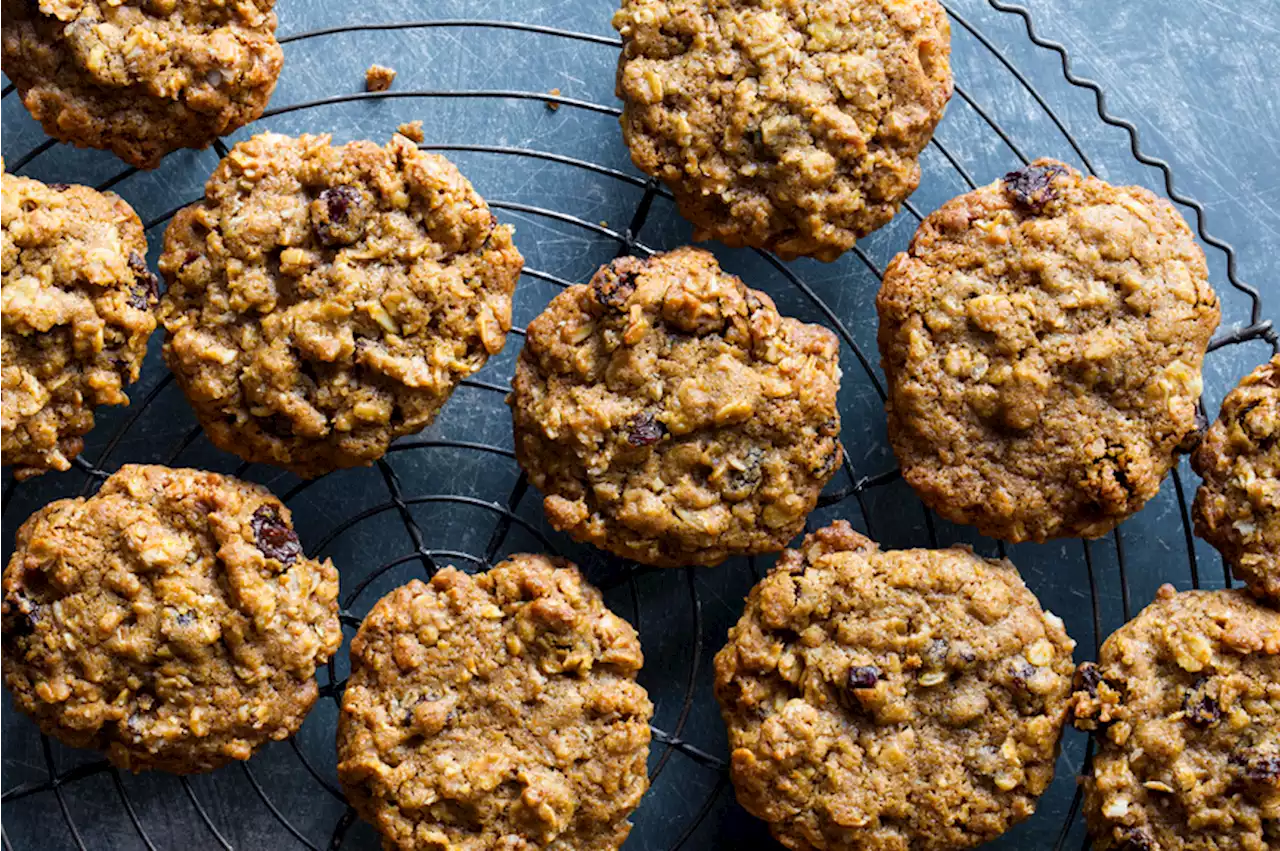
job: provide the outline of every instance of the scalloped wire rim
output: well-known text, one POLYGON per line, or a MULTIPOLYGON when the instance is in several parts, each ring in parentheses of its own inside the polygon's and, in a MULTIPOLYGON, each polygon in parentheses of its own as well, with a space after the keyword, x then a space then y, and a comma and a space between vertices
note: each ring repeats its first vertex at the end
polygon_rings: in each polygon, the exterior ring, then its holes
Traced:
MULTIPOLYGON (((437 569, 438 559, 461 561, 481 570, 493 565, 513 524, 530 534, 548 551, 559 554, 553 543, 516 513, 529 485, 522 471, 504 504, 449 493, 405 496, 394 468, 384 459, 376 463, 389 499, 343 521, 311 549, 316 556, 347 530, 376 515, 395 511, 400 517, 414 550, 375 568, 342 599, 342 626, 354 630, 360 622, 350 608, 372 582, 400 564, 417 561, 429 575, 437 569), (428 503, 463 504, 491 513, 497 518, 484 555, 430 548, 408 507, 428 503)), ((993 9, 1021 17, 1030 41, 1059 55, 1065 80, 1094 94, 1099 119, 1127 132, 1135 160, 1162 172, 1167 196, 1195 213, 1199 237, 1226 256, 1229 285, 1252 300, 1249 325, 1226 330, 1211 342, 1209 351, 1261 338, 1280 353, 1280 339, 1263 312, 1260 292, 1237 277, 1235 248, 1207 231, 1205 208, 1199 201, 1176 190, 1171 165, 1141 150, 1137 126, 1108 112, 1105 92, 1097 82, 1076 75, 1065 46, 1040 36, 1026 7, 1000 0, 986 0, 993 9)), ((558 211, 515 202, 489 201, 491 207, 552 219, 618 242, 618 254, 654 252, 637 239, 655 197, 672 198, 657 182, 574 157, 528 148, 495 145, 421 144, 422 150, 482 153, 540 159, 598 174, 644 190, 627 228, 622 232, 558 211)), ((713 787, 671 849, 681 848, 710 812, 728 782, 726 761, 680 737, 690 712, 703 652, 701 605, 693 568, 684 568, 695 638, 683 702, 672 732, 652 728, 653 739, 664 748, 649 777, 655 782, 675 752, 718 775, 713 787)), ((49 739, 40 735, 47 780, 15 786, 0 794, 0 802, 11 803, 52 791, 75 846, 85 851, 85 842, 70 813, 62 787, 106 772, 139 838, 150 851, 158 851, 144 829, 117 769, 102 759, 57 772, 49 739)), ((400 90, 340 95, 266 110, 259 120, 316 107, 387 98, 492 98, 532 100, 613 116, 621 114, 615 107, 549 93, 512 90, 400 90)), ((489 28, 524 32, 620 48, 618 38, 517 22, 453 19, 330 27, 279 38, 281 45, 345 33, 438 28, 489 28)), ((982 31, 944 2, 947 13, 1015 78, 1052 121, 1091 175, 1097 171, 1082 146, 1030 81, 982 31)), ((866 373, 882 403, 886 390, 845 324, 811 288, 772 254, 756 252, 802 293, 839 334, 866 373)), ((75 466, 86 476, 81 495, 90 494, 109 474, 104 468, 127 432, 174 379, 167 372, 137 405, 103 449, 96 464, 77 456, 75 466)), ((869 535, 875 536, 863 493, 897 480, 897 469, 859 477, 845 451, 842 466, 847 483, 822 495, 821 508, 853 498, 869 535)), ((464 441, 409 438, 394 443, 390 454, 416 450, 451 449, 494 454, 515 462, 512 451, 491 445, 464 441)), ((626 583, 630 590, 632 623, 642 628, 637 579, 657 570, 610 558, 620 576, 600 586, 606 591, 626 583)), ((1193 586, 1201 585, 1184 485, 1176 466, 1172 472, 1193 586)), ((304 848, 320 851, 273 803, 247 763, 240 763, 244 775, 268 811, 304 848)), ((958 84, 955 92, 1023 164, 1030 161, 1002 126, 958 84)), ((183 790, 217 847, 233 851, 231 843, 219 832, 186 776, 179 778, 183 790)), ((1081 541, 1088 577, 1096 651, 1101 632, 1100 604, 1090 541, 1081 541)), ((1125 620, 1132 616, 1122 533, 1113 532, 1125 620)), ((299 761, 327 794, 346 804, 343 794, 311 764, 293 738, 288 741, 299 761)), ((979 185, 959 160, 936 137, 930 144, 972 190, 979 185)), ((340 849, 357 813, 348 805, 335 825, 325 848, 340 849)), ((1063 849, 1079 814, 1081 791, 1078 785, 1053 850, 1063 849)), ((344 684, 330 659, 320 697, 340 701, 344 684)), ((198 426, 181 438, 163 461, 171 466, 201 436, 198 426)), ((11 165, 14 174, 58 143, 48 138, 11 165)), ((525 268, 522 275, 566 288, 571 282, 537 269, 525 268)), ((470 378, 462 385, 490 393, 505 394, 509 387, 470 378)), ((883 272, 859 245, 851 251, 877 280, 883 272)), ((135 175, 139 169, 130 167, 95 187, 104 191, 135 175)), ((931 546, 939 544, 933 517, 926 508, 924 517, 931 546)), ((281 497, 287 504, 315 483, 303 481, 281 497)), ((144 224, 148 231, 168 221, 182 206, 144 224)), ((11 483, 0 503, 5 514, 18 487, 11 483)), ((909 199, 903 207, 920 221, 923 215, 909 199)), ((213 147, 220 158, 228 153, 225 142, 216 140, 213 147)), ((1090 737, 1083 762, 1087 766, 1094 747, 1090 737)), ((761 575, 755 559, 747 559, 754 577, 761 575)), ((12 851, 10 840, 0 825, 4 849, 12 851)), ((243 462, 233 474, 242 477, 251 465, 243 462)), ((9 83, 1 95, 7 98, 16 88, 9 83)), ((1005 543, 997 541, 999 556, 1005 556, 1005 543)))

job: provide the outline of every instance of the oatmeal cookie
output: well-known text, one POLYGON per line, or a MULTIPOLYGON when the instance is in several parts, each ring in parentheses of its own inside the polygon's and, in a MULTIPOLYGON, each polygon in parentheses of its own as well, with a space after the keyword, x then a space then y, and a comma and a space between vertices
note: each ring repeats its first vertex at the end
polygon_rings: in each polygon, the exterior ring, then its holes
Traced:
POLYGON ((155 168, 167 153, 182 147, 203 148, 257 118, 264 110, 282 66, 283 54, 275 38, 274 0, 242 0, 232 3, 197 0, 3 0, 3 68, 17 87, 25 105, 50 136, 85 147, 109 149, 126 162, 142 168, 155 168))
POLYGON ((767 823, 775 837, 789 849, 834 851, 939 851, 971 847, 996 837, 1034 812, 1037 798, 1049 786, 1071 692, 1074 644, 1057 617, 1044 611, 1009 562, 979 558, 968 549, 883 551, 841 520, 806 537, 800 550, 787 550, 769 575, 751 590, 744 613, 715 660, 715 690, 730 737, 732 778, 740 804, 767 823))
POLYGON ((152 311, 158 296, 158 282, 145 263, 147 246, 140 218, 122 198, 79 185, 51 184, 3 173, 3 273, 0 282, 3 393, 0 438, 4 464, 13 466, 17 480, 50 470, 66 470, 84 446, 82 438, 94 425, 93 406, 129 404, 123 388, 137 379, 150 335, 157 323, 152 311))
POLYGON ((888 433, 906 480, 929 506, 951 521, 975 525, 983 534, 1013 542, 1104 535, 1155 496, 1179 449, 1196 436, 1202 360, 1221 313, 1203 255, 1185 221, 1168 202, 1139 187, 1114 187, 1051 160, 1042 160, 946 204, 923 221, 908 250, 889 265, 877 301, 880 322, 878 340, 889 391, 888 433))
POLYGON ((530 324, 510 394, 517 459, 544 497, 545 512, 555 528, 620 556, 656 566, 714 565, 731 556, 777 551, 799 532, 841 459, 836 399, 840 377, 837 339, 828 329, 780 316, 768 297, 721 270, 712 254, 698 249, 683 248, 645 260, 627 256, 601 268, 589 284, 570 287, 530 324))
POLYGON ((1280 846, 1280 613, 1256 603, 1244 591, 1191 591, 1179 593, 1166 584, 1153 604, 1106 639, 1098 663, 1081 665, 1073 705, 1075 726, 1096 732, 1097 748, 1085 785, 1084 810, 1096 851, 1272 851, 1280 846))
POLYGON ((114 765, 130 770, 158 769, 183 774, 210 770, 232 760, 246 760, 260 745, 294 734, 318 695, 313 671, 338 649, 342 637, 337 613, 338 573, 331 563, 305 558, 285 507, 263 487, 197 470, 129 465, 110 477, 94 497, 55 501, 31 517, 18 531, 14 553, 4 571, 2 608, 4 679, 18 707, 35 719, 42 731, 72 746, 101 749, 114 765))
POLYGON ((1193 512, 1197 534, 1215 546, 1236 574, 1259 596, 1280 604, 1280 354, 1245 378, 1225 399, 1217 421, 1210 428, 1192 458, 1195 471, 1205 479, 1196 496, 1193 512))
POLYGON ((617 94, 625 105, 620 123, 635 166, 669 185, 683 215, 693 223, 695 238, 769 249, 788 259, 801 255, 832 261, 865 235, 889 222, 920 181, 919 153, 929 141, 951 95, 950 26, 942 7, 934 0, 783 0, 765 4, 735 0, 624 0, 612 23, 624 40, 617 73, 617 94))
POLYGON ((339 468, 372 463, 383 455, 393 439, 417 432, 431 422, 457 385, 502 348, 511 323, 511 297, 524 261, 512 243, 512 227, 500 225, 471 185, 445 158, 419 151, 409 139, 396 134, 385 148, 364 140, 333 147, 328 136, 262 134, 236 146, 219 165, 206 185, 205 200, 180 211, 168 228, 160 268, 169 285, 158 311, 167 333, 163 354, 213 443, 250 461, 272 463, 309 478, 339 468))
POLYGON ((425 583, 415 580, 382 598, 365 619, 351 645, 352 674, 343 697, 338 729, 339 776, 353 806, 381 832, 385 849, 466 851, 555 849, 559 851, 615 851, 632 828, 627 820, 647 788, 646 764, 653 708, 644 689, 634 681, 644 659, 634 628, 606 608, 600 595, 569 562, 535 555, 518 555, 475 577, 450 566, 425 583))

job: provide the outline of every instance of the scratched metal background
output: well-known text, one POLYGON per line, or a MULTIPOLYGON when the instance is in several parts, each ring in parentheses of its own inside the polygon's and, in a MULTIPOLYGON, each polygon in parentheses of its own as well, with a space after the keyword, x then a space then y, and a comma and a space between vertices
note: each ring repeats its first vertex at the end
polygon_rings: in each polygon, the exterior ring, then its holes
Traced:
MULTIPOLYGON (((1033 0, 1032 11, 1043 34, 1067 42, 1081 73, 1101 79, 1114 112, 1137 121, 1146 150, 1172 161, 1179 187, 1206 202, 1211 230, 1240 249, 1238 274, 1275 300, 1280 239, 1280 3, 1270 0, 1167 2, 1160 0, 1033 0)), ((96 755, 43 744, 5 696, 3 715, 4 848, 90 849, 327 848, 375 849, 373 830, 344 818, 345 806, 332 794, 334 701, 320 700, 293 746, 273 744, 249 764, 180 782, 164 774, 135 777, 99 770, 96 755), (50 767, 64 782, 49 790, 50 767)), ((472 152, 450 154, 486 197, 501 204, 531 270, 517 292, 516 322, 523 327, 558 289, 550 277, 579 282, 612 255, 643 194, 611 114, 568 103, 553 111, 537 100, 413 96, 323 105, 266 118, 228 142, 261 130, 334 133, 335 139, 384 138, 402 121, 422 118, 430 144, 509 146, 573 157, 617 170, 631 180, 537 158, 472 152)), ((655 740, 650 768, 662 770, 636 814, 630 848, 775 848, 761 825, 741 811, 712 760, 725 756, 725 738, 711 694, 709 665, 754 578, 753 566, 738 561, 714 570, 627 572, 548 530, 532 493, 521 499, 502 553, 550 546, 578 559, 607 592, 612 605, 639 626, 648 663, 641 677, 656 703, 655 726, 693 746, 671 751, 655 740)), ((272 109, 363 91, 363 70, 375 60, 400 71, 392 91, 561 90, 564 97, 613 109, 614 46, 545 34, 457 26, 432 29, 331 34, 290 43, 272 109)), ((521 340, 513 335, 506 351, 455 396, 434 427, 388 459, 428 548, 476 557, 484 551, 518 476, 502 394, 521 340), (449 447, 450 441, 488 444, 498 452, 449 447), (428 495, 463 497, 463 501, 412 501, 428 495)), ((1167 581, 1190 587, 1191 561, 1173 482, 1123 530, 1123 578, 1115 539, 1011 547, 1010 554, 1044 604, 1065 618, 1083 660, 1109 632, 1167 581)), ((380 565, 413 554, 413 544, 394 507, 350 523, 365 512, 389 506, 386 476, 374 468, 328 476, 290 500, 304 544, 340 565, 344 599, 380 565)), ((1020 19, 996 11, 984 0, 949 0, 1035 87, 1105 178, 1162 188, 1160 173, 1136 163, 1125 134, 1100 122, 1091 94, 1066 85, 1057 56, 1031 45, 1020 19)), ((354 24, 458 18, 519 21, 611 37, 612 0, 549 3, 385 0, 379 3, 279 0, 280 36, 354 24)), ((110 471, 126 461, 165 461, 231 472, 240 464, 192 435, 194 419, 171 384, 125 429, 139 401, 164 380, 157 335, 132 411, 104 410, 84 456, 110 471)), ((1045 110, 970 31, 954 26, 955 71, 959 84, 1022 152, 1080 161, 1045 110)), ((837 264, 798 262, 787 266, 841 321, 855 343, 874 361, 876 269, 905 245, 918 220, 907 212, 837 264)), ((844 516, 891 547, 928 545, 932 531, 909 489, 896 481, 825 508, 814 521, 844 516)), ((844 437, 856 475, 871 476, 892 469, 876 384, 845 346, 844 437)), ((207 151, 174 153, 158 171, 128 176, 115 187, 150 222, 198 196, 217 155, 207 151)), ((1079 821, 1062 835, 1086 741, 1067 733, 1055 783, 1035 816, 989 848, 1080 847, 1079 821)), ((941 145, 980 183, 1019 165, 1018 156, 973 106, 957 96, 937 135, 941 145)), ((750 252, 716 250, 727 267, 773 295, 783 309, 815 322, 830 320, 780 269, 750 252)), ((28 163, 22 172, 43 179, 99 184, 123 171, 112 156, 57 146, 28 163)), ((46 476, 15 490, 6 472, 3 547, 27 514, 54 498, 79 493, 88 477, 76 471, 46 476)), ((1270 353, 1255 341, 1212 354, 1205 374, 1210 412, 1233 381, 1270 353)), ((929 148, 913 205, 924 213, 968 187, 937 146, 929 148)), ((3 152, 10 166, 45 140, 12 94, 2 101, 3 152)), ((657 198, 637 239, 655 250, 680 245, 690 234, 669 201, 657 198)), ((384 592, 422 570, 411 558, 381 575, 350 603, 357 618, 384 592)), ((1224 328, 1248 320, 1249 299, 1227 286, 1223 254, 1208 252, 1225 307, 1224 328)), ((1217 554, 1197 543, 1196 560, 1203 585, 1223 585, 1217 554)), ((285 496, 298 481, 257 465, 246 474, 285 496)), ((992 554, 995 544, 936 521, 940 542, 967 541, 992 554)), ((1189 493, 1196 483, 1185 463, 1180 471, 1189 493)), ((153 249, 161 243, 162 222, 150 231, 153 249)))

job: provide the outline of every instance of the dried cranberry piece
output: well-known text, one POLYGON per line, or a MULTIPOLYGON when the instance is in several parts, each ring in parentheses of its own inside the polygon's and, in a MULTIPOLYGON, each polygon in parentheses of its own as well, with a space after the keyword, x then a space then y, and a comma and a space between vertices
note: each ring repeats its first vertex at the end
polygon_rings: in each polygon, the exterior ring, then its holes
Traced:
POLYGON ((41 617, 41 604, 18 592, 5 601, 3 623, 3 630, 7 637, 21 638, 33 633, 41 617))
POLYGON ((660 441, 667 432, 666 427, 658 421, 653 413, 647 411, 636 415, 627 423, 627 440, 630 445, 638 447, 651 445, 660 441))
POLYGON ((1082 686, 1092 698, 1098 696, 1098 686, 1105 681, 1097 665, 1091 662, 1086 662, 1079 667, 1078 674, 1078 678, 1082 686))
POLYGON ((1183 703, 1183 708, 1188 722, 1201 729, 1207 728, 1217 723, 1221 718, 1222 713, 1217 701, 1213 696, 1207 693, 1207 680, 1202 679, 1186 692, 1183 703))
POLYGON ((1271 754, 1255 756, 1248 751, 1234 754, 1228 759, 1230 763, 1243 769, 1244 777, 1250 781, 1275 785, 1280 784, 1280 755, 1271 754))
POLYGON ((1121 842, 1120 851, 1152 851, 1156 848, 1155 839, 1149 830, 1144 827, 1125 826, 1120 829, 1120 836, 1121 842))
POLYGON ((320 241, 326 245, 340 245, 354 243, 362 234, 364 217, 354 215, 363 203, 360 191, 356 187, 348 185, 340 185, 323 190, 312 207, 312 216, 315 233, 320 241))
POLYGON ((293 564, 302 552, 296 533, 286 525, 275 507, 268 505, 262 505, 254 513, 250 522, 257 548, 268 558, 274 559, 286 566, 293 564))
POLYGON ((1006 191, 1010 193, 1018 203, 1038 213, 1057 197, 1057 192, 1052 188, 1053 178, 1069 173, 1065 167, 1058 165, 1030 165, 1018 170, 1006 174, 1003 180, 1006 191))
POLYGON ((128 300, 129 305, 139 310, 149 310, 158 298, 159 292, 158 278, 148 269, 144 258, 137 251, 131 251, 128 258, 128 265, 135 277, 128 300))
POLYGON ((879 668, 873 665, 867 666, 856 666, 850 669, 848 677, 848 684, 851 689, 859 690, 872 689, 877 685, 881 677, 881 672, 879 668))
POLYGON ((645 262, 625 256, 598 270, 590 283, 596 301, 603 306, 618 311, 624 310, 627 301, 636 289, 636 279, 645 262))

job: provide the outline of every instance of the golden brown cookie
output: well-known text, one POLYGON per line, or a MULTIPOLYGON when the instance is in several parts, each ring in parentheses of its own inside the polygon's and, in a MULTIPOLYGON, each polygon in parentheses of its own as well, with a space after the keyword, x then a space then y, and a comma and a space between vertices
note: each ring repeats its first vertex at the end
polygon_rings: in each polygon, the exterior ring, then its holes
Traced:
POLYGON ((394 438, 415 433, 431 422, 457 385, 502 348, 511 323, 511 297, 524 261, 511 242, 512 227, 500 225, 471 185, 445 158, 420 151, 406 138, 397 134, 384 148, 364 140, 333 147, 328 136, 263 134, 236 146, 221 162, 206 185, 206 199, 179 212, 167 230, 160 267, 169 285, 159 313, 167 333, 163 354, 214 445, 250 461, 272 463, 306 477, 378 460, 394 438))
POLYGON ((79 146, 109 149, 126 162, 142 168, 155 168, 168 152, 185 147, 203 148, 260 116, 275 86, 284 57, 275 37, 274 0, 240 0, 232 3, 201 0, 3 0, 3 56, 5 72, 16 85, 25 105, 50 136, 79 146))
POLYGON ((907 252, 898 255, 888 267, 878 299, 880 352, 888 384, 888 433, 906 480, 929 506, 951 521, 975 525, 986 535, 1014 542, 1104 535, 1155 496, 1181 445, 1195 436, 1202 360, 1220 315, 1203 254, 1186 223, 1170 203, 1139 187, 1115 187, 1050 160, 1041 160, 998 181, 947 203, 922 223, 907 252))
POLYGON ((1180 593, 1165 584, 1155 602, 1105 640, 1098 663, 1081 665, 1074 702, 1075 726, 1095 732, 1098 748, 1085 784, 1084 810, 1096 851, 1273 851, 1280 846, 1280 613, 1257 603, 1242 591, 1191 591, 1180 593))
POLYGON ((1049 786, 1071 691, 1073 643, 1058 617, 1043 611, 1010 562, 978 558, 969 549, 883 551, 841 520, 806 537, 800 550, 787 550, 769 575, 751 590, 744 613, 715 660, 715 686, 732 749, 731 776, 741 805, 768 824, 775 838, 794 851, 906 851, 939 851, 971 847, 994 838, 1034 812, 1037 798, 1049 786))
POLYGON ((646 764, 653 707, 635 679, 644 659, 634 629, 606 608, 599 593, 566 561, 534 555, 518 555, 475 577, 450 566, 425 583, 415 580, 382 598, 365 619, 351 645, 352 673, 343 698, 338 731, 339 776, 354 808, 380 831, 387 851, 469 851, 554 849, 558 851, 616 851, 630 832, 628 818, 647 788, 646 764))
POLYGON ((1253 371, 1225 398, 1217 421, 1212 425, 1193 456, 1193 467, 1204 480, 1196 496, 1193 510, 1197 534, 1214 545, 1237 576, 1246 582, 1255 594, 1280 604, 1280 354, 1253 371))
POLYGON ((17 706, 36 720, 42 731, 70 745, 102 750, 114 765, 130 770, 158 769, 183 774, 210 770, 232 760, 247 760, 259 746, 297 731, 318 694, 313 671, 338 649, 342 637, 337 611, 338 573, 330 562, 307 559, 293 531, 288 510, 263 487, 197 470, 128 465, 110 477, 94 497, 55 501, 31 517, 18 531, 15 550, 3 575, 3 676, 17 706))
POLYGON ((627 256, 599 269, 590 284, 569 287, 530 325, 510 394, 517 459, 544 497, 544 508, 553 527, 623 557, 656 566, 714 565, 728 557, 778 551, 799 532, 841 459, 836 401, 840 377, 837 339, 828 329, 780 316, 769 298, 721 270, 713 255, 700 249, 683 248, 645 260, 627 256))
POLYGON ((784 0, 765 4, 735 0, 624 0, 612 23, 624 40, 617 75, 617 94, 623 101, 622 130, 636 166, 671 187, 683 215, 693 223, 695 239, 715 238, 729 245, 772 249, 787 260, 801 254, 832 261, 865 235, 889 222, 920 181, 919 154, 929 141, 951 95, 950 26, 942 7, 934 0, 784 0))
POLYGON ((82 438, 94 425, 93 406, 129 404, 123 387, 137 379, 149 337, 157 324, 152 311, 158 295, 157 281, 146 265, 147 244, 140 219, 120 197, 79 185, 51 184, 3 173, 3 246, 0 291, 2 326, 2 423, 0 447, 5 465, 12 465, 18 480, 50 470, 66 470, 84 446, 82 438))

